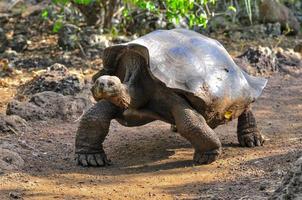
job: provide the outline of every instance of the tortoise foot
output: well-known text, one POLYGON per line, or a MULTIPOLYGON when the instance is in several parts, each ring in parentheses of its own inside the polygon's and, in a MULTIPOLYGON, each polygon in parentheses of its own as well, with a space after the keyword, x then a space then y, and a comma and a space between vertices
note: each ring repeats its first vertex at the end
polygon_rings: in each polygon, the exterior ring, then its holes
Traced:
POLYGON ((260 131, 257 130, 252 132, 244 134, 245 133, 238 134, 238 140, 241 146, 244 147, 248 147, 263 146, 264 141, 265 141, 263 136, 261 135, 260 131))
POLYGON ((218 159, 218 158, 221 153, 221 148, 217 148, 219 149, 216 149, 200 153, 201 152, 195 151, 193 160, 196 165, 209 164, 213 162, 218 159))
POLYGON ((103 153, 96 153, 92 154, 86 153, 88 154, 82 153, 80 153, 76 154, 76 160, 77 164, 82 166, 85 167, 91 166, 96 167, 100 167, 109 166, 111 164, 110 160, 108 160, 106 155, 103 151, 103 153))

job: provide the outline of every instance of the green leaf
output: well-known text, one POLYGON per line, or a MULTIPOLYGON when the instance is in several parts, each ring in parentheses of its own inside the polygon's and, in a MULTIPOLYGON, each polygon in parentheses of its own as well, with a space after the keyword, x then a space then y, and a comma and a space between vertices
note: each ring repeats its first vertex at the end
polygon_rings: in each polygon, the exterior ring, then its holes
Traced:
POLYGON ((179 24, 180 20, 179 16, 172 16, 170 20, 171 22, 175 24, 179 24))
POLYGON ((198 24, 196 25, 206 28, 208 20, 206 15, 205 14, 201 14, 199 17, 198 24))
POLYGON ((217 0, 210 0, 210 4, 211 2, 214 6, 217 0))
POLYGON ((43 19, 47 19, 49 14, 47 9, 44 9, 41 14, 41 15, 43 19))
POLYGON ((128 9, 124 9, 122 12, 123 17, 128 17, 129 15, 129 10, 128 9))
POLYGON ((55 4, 58 4, 65 5, 71 1, 69 0, 53 0, 54 5, 55 4))
POLYGON ((229 5, 228 10, 232 11, 236 13, 237 10, 236 9, 234 6, 230 6, 229 5))
POLYGON ((59 19, 54 23, 53 28, 53 30, 52 28, 53 33, 58 33, 59 31, 63 26, 63 21, 60 19, 59 19))
POLYGON ((192 10, 194 7, 194 0, 189 0, 188 7, 188 9, 192 10))
POLYGON ((92 1, 92 0, 74 0, 75 3, 84 5, 88 5, 93 2, 92 1))
POLYGON ((193 27, 194 26, 196 22, 196 18, 194 14, 191 14, 189 17, 189 27, 193 27))
POLYGON ((146 9, 150 11, 154 11, 155 9, 156 8, 154 3, 150 2, 146 2, 146 9))

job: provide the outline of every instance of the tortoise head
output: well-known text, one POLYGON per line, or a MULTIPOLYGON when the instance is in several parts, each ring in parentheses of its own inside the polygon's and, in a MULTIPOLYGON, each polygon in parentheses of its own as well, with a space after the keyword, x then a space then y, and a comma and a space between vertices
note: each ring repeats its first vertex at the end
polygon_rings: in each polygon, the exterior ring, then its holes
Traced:
POLYGON ((123 108, 127 108, 129 106, 130 102, 130 97, 126 85, 122 84, 120 79, 116 76, 103 75, 96 79, 92 88, 91 89, 92 94, 96 101, 103 99, 107 100, 116 105, 123 108))

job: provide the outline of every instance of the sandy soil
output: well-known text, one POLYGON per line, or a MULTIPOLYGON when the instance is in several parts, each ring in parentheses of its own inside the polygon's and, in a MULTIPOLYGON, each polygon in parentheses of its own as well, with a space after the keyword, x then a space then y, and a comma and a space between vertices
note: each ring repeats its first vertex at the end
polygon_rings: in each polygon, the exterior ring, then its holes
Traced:
POLYGON ((15 197, 27 199, 181 199, 265 199, 275 190, 293 161, 297 159, 302 153, 302 99, 302 77, 295 77, 276 75, 270 78, 269 83, 260 99, 254 104, 254 110, 260 127, 267 140, 264 147, 250 148, 242 148, 238 146, 236 135, 236 122, 232 122, 216 129, 223 144, 223 153, 219 160, 213 164, 201 166, 194 166, 191 161, 193 152, 190 144, 177 134, 170 131, 167 124, 160 122, 155 122, 141 127, 133 128, 122 127, 116 121, 112 123, 110 133, 105 142, 105 150, 114 165, 104 168, 84 168, 74 165, 74 138, 78 122, 44 121, 31 124, 32 128, 22 135, 1 135, 1 145, 9 147, 19 153, 26 163, 23 169, 10 172, 4 171, 0 172, 0 199, 9 199, 15 197))

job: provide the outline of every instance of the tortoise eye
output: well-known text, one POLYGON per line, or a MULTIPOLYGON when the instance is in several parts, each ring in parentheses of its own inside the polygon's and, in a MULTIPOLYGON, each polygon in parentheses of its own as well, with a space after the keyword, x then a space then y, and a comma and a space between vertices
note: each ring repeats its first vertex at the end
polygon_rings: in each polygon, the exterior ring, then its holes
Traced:
POLYGON ((113 82, 108 82, 108 86, 111 87, 114 85, 113 82))

